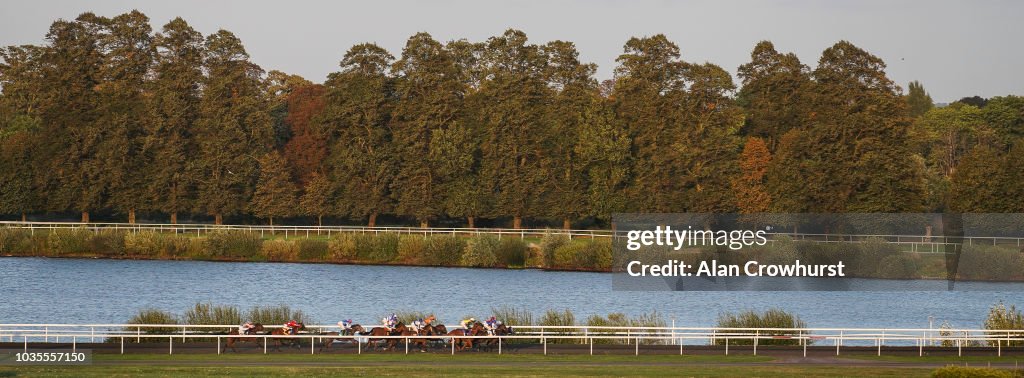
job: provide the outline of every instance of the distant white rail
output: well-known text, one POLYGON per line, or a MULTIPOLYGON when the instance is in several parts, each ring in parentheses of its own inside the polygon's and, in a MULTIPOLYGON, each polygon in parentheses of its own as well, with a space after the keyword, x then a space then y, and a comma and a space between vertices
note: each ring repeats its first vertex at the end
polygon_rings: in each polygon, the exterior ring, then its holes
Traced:
MULTIPOLYGON (((628 230, 616 230, 555 229, 551 228, 537 229, 481 228, 406 227, 324 226, 250 225, 176 224, 146 223, 105 223, 0 221, 0 227, 26 229, 32 232, 53 230, 82 228, 96 232, 104 230, 121 230, 129 232, 140 232, 144 231, 202 235, 220 231, 237 231, 259 233, 263 236, 280 235, 286 238, 299 237, 329 236, 340 233, 420 235, 455 235, 459 236, 494 235, 498 237, 538 238, 548 235, 565 235, 571 238, 596 238, 627 237, 628 230)), ((770 242, 789 240, 829 243, 856 243, 874 241, 882 241, 906 247, 908 251, 926 253, 943 253, 955 246, 962 245, 1006 246, 1019 248, 1024 247, 1024 237, 1001 237, 979 236, 950 237, 926 235, 788 233, 787 233, 767 233, 770 242)))
MULTIPOLYGON (((964 349, 993 349, 1001 357, 1004 348, 1014 345, 1018 351, 1024 343, 1024 330, 888 328, 753 328, 685 327, 565 326, 532 326, 514 326, 515 334, 503 336, 454 336, 455 339, 496 339, 499 345, 511 342, 527 342, 543 344, 546 355, 549 342, 571 340, 584 345, 591 345, 591 355, 595 341, 606 340, 635 345, 635 353, 639 354, 641 345, 678 345, 681 353, 687 341, 722 346, 728 355, 731 342, 735 350, 735 341, 746 341, 744 348, 751 347, 756 356, 758 346, 770 340, 791 340, 806 354, 808 345, 814 343, 835 346, 835 354, 839 355, 842 347, 871 341, 880 356, 884 346, 912 345, 918 347, 919 355, 923 355, 925 347, 943 346, 957 349, 958 355, 962 355, 964 349)), ((62 338, 75 348, 79 342, 119 342, 123 354, 125 342, 159 339, 167 339, 169 353, 173 353, 175 340, 185 343, 190 339, 217 339, 217 352, 222 353, 221 343, 226 338, 252 338, 262 340, 265 354, 270 340, 281 339, 311 340, 310 353, 316 353, 316 342, 350 339, 360 344, 366 341, 367 335, 328 335, 322 333, 338 329, 337 325, 308 325, 306 332, 295 335, 226 335, 227 331, 239 327, 234 325, 99 324, 0 324, 0 342, 22 343, 27 351, 29 341, 59 343, 62 338), (153 331, 166 328, 166 333, 153 331)), ((422 339, 450 339, 454 337, 434 336, 373 336, 372 339, 398 339, 404 342, 407 354, 409 343, 422 339)))

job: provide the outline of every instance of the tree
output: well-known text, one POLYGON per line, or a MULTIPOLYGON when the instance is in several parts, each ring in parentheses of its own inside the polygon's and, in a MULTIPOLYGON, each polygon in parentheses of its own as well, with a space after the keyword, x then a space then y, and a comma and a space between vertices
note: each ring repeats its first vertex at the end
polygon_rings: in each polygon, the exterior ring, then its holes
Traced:
POLYGON ((576 146, 576 152, 585 175, 586 184, 585 203, 584 208, 585 214, 603 220, 610 220, 612 214, 626 211, 628 201, 626 191, 630 174, 630 168, 633 162, 630 154, 631 142, 627 131, 615 120, 608 98, 597 98, 584 121, 580 124, 579 142, 576 146))
POLYGON ((393 100, 393 79, 386 74, 394 57, 384 49, 374 44, 361 44, 349 49, 340 64, 343 71, 330 74, 326 83, 328 96, 321 125, 332 143, 329 159, 334 182, 338 184, 339 212, 358 217, 368 217, 369 226, 375 226, 378 214, 391 212, 394 205, 390 190, 395 173, 397 159, 392 142, 392 133, 388 127, 393 100))
POLYGON ((483 72, 486 79, 482 84, 479 95, 479 115, 483 127, 481 181, 494 195, 492 214, 496 216, 513 216, 513 228, 521 228, 523 218, 539 213, 535 199, 543 195, 537 192, 543 179, 540 164, 546 152, 541 143, 545 122, 545 101, 548 97, 548 89, 543 74, 545 59, 538 46, 527 43, 525 32, 509 29, 502 36, 489 37, 483 58, 483 72))
POLYGON ((1010 206, 1009 201, 1019 202, 1019 197, 1015 198, 1008 197, 1006 187, 1011 184, 1010 178, 1005 169, 1004 157, 1000 154, 998 150, 990 146, 979 145, 969 151, 965 156, 951 179, 949 206, 953 211, 965 213, 993 213, 1007 211, 1010 206))
POLYGON ((288 95, 286 123, 290 129, 291 139, 284 145, 284 155, 300 183, 308 183, 313 176, 324 169, 324 160, 327 154, 326 138, 314 121, 324 110, 326 103, 325 95, 326 91, 322 85, 315 84, 296 88, 288 95))
POLYGON ((811 206, 811 212, 880 212, 921 211, 925 202, 925 187, 923 159, 914 154, 915 147, 908 145, 910 120, 898 88, 885 74, 882 60, 844 40, 824 51, 813 74, 815 82, 813 113, 807 128, 794 135, 792 152, 780 154, 780 165, 785 166, 801 166, 805 175, 801 180, 788 184, 794 192, 807 191, 801 201, 811 206), (806 160, 793 162, 791 158, 806 160))
POLYGON ((96 19, 96 23, 106 29, 98 42, 103 55, 103 62, 100 72, 102 81, 94 90, 98 95, 98 115, 93 128, 99 135, 95 157, 100 160, 95 185, 101 186, 106 192, 108 203, 104 205, 128 216, 129 223, 136 223, 136 209, 147 207, 143 194, 146 181, 142 151, 144 140, 145 125, 150 122, 147 108, 145 91, 147 77, 153 64, 155 52, 149 19, 139 11, 133 11, 108 19, 96 19))
POLYGON ((197 210, 214 215, 216 224, 222 224, 224 215, 232 215, 244 211, 252 194, 254 183, 259 170, 256 157, 267 151, 272 143, 272 127, 261 79, 262 69, 248 60, 248 55, 238 38, 228 31, 221 30, 206 39, 205 45, 206 55, 204 61, 208 75, 204 81, 204 90, 199 109, 199 117, 196 124, 196 138, 198 142, 199 158, 197 179, 198 183, 197 210))
POLYGON ((303 213, 309 215, 316 215, 318 226, 322 226, 322 222, 323 216, 331 212, 331 203, 333 199, 333 185, 326 175, 321 174, 318 172, 313 172, 307 181, 301 197, 299 201, 299 206, 303 213))
POLYGON ((251 213, 259 217, 268 218, 271 226, 275 217, 285 217, 294 215, 297 204, 297 191, 292 179, 290 171, 284 158, 276 150, 266 154, 259 159, 259 177, 250 205, 251 213))
POLYGON ((99 94, 94 90, 102 81, 101 69, 104 58, 99 47, 102 25, 98 25, 99 19, 91 13, 85 13, 73 21, 58 20, 52 24, 46 38, 48 42, 40 56, 42 67, 40 74, 41 102, 39 113, 41 133, 50 136, 42 141, 40 155, 50 157, 40 164, 39 188, 46 200, 46 209, 52 211, 76 210, 82 213, 82 222, 89 222, 89 211, 103 209, 106 189, 102 183, 102 160, 97 158, 99 142, 104 138, 97 126, 99 94))
POLYGON ((906 98, 911 118, 917 118, 926 113, 934 107, 932 99, 926 91, 921 83, 917 81, 911 81, 908 85, 908 94, 906 98))
POLYGON ((738 95, 739 102, 744 106, 747 114, 744 130, 747 135, 766 139, 770 152, 778 147, 779 139, 789 130, 801 127, 810 111, 810 90, 812 84, 808 68, 792 53, 783 54, 776 51, 773 44, 768 41, 760 41, 751 53, 751 61, 739 67, 738 75, 742 83, 742 88, 738 95))
POLYGON ((982 110, 982 116, 995 134, 1000 139, 999 142, 1006 144, 1015 144, 1024 137, 1024 97, 1018 96, 1010 95, 1008 96, 999 96, 991 98, 982 110))
POLYGON ((581 157, 579 148, 581 129, 599 111, 594 108, 601 105, 597 100, 599 95, 597 82, 593 77, 597 65, 581 63, 574 44, 564 41, 553 41, 543 46, 542 51, 547 61, 545 74, 551 97, 546 115, 549 126, 543 132, 543 148, 551 152, 545 154, 541 166, 546 178, 542 181, 544 197, 540 199, 546 215, 563 220, 563 228, 569 229, 573 218, 578 217, 586 212, 587 186, 584 161, 581 157))
POLYGON ((395 211, 399 214, 415 217, 424 227, 443 213, 443 200, 441 166, 447 157, 430 155, 431 146, 437 142, 432 137, 451 128, 458 127, 465 90, 459 75, 459 68, 450 53, 427 33, 418 33, 410 38, 403 50, 401 59, 394 63, 396 104, 392 113, 391 126, 396 153, 400 157, 392 191, 397 202, 395 211))
POLYGON ((149 122, 142 148, 142 156, 147 163, 144 168, 146 179, 144 198, 150 209, 169 214, 171 223, 177 223, 178 213, 190 210, 195 202, 196 169, 200 161, 196 160, 197 144, 194 136, 201 97, 200 88, 204 80, 202 70, 205 51, 203 36, 179 17, 163 26, 162 31, 154 38, 157 54, 148 99, 149 122))
POLYGON ((43 93, 40 86, 42 72, 41 59, 42 49, 34 46, 12 46, 0 49, 0 86, 3 90, 0 100, 0 183, 0 213, 21 214, 22 221, 26 220, 26 214, 41 209, 43 198, 36 189, 37 176, 41 176, 37 165, 50 157, 43 155, 39 148, 42 136, 39 132, 41 128, 39 114, 43 93))
POLYGON ((616 59, 619 65, 615 70, 616 77, 611 106, 615 119, 628 133, 627 137, 632 143, 630 154, 633 158, 633 163, 627 197, 632 200, 627 211, 644 212, 668 212, 683 211, 685 200, 678 195, 682 190, 678 185, 677 178, 685 172, 673 143, 677 139, 673 132, 680 119, 681 102, 685 88, 684 72, 689 65, 679 60, 679 47, 660 34, 651 37, 633 38, 626 42, 623 54, 616 59))
POLYGON ((742 214, 752 214, 768 212, 771 207, 771 198, 764 186, 765 178, 771 159, 771 155, 766 144, 762 139, 755 137, 748 137, 739 160, 740 175, 734 179, 733 184, 736 206, 742 214))

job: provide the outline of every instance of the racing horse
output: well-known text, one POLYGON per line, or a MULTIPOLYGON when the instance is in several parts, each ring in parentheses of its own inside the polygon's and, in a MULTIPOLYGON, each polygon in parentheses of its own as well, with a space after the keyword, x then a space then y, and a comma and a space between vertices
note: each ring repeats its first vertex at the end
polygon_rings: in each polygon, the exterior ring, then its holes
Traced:
MULTIPOLYGON (((425 325, 417 331, 407 327, 402 331, 397 334, 400 336, 429 336, 433 335, 433 326, 425 325)), ((426 352, 427 346, 429 339, 427 338, 411 338, 411 343, 419 347, 421 352, 426 352)), ((391 341, 398 341, 398 339, 394 339, 391 341)))
POLYGON ((489 338, 481 340, 478 340, 477 346, 483 348, 488 351, 492 350, 497 345, 498 341, 498 336, 504 336, 511 335, 514 333, 511 327, 507 326, 504 324, 499 324, 493 331, 493 336, 497 336, 494 338, 489 338))
POLYGON ((378 338, 381 336, 390 336, 401 335, 407 331, 411 331, 400 321, 391 331, 383 327, 374 327, 367 333, 364 335, 371 337, 379 337, 377 338, 367 338, 367 344, 368 350, 377 347, 377 343, 383 341, 385 346, 384 350, 393 350, 397 343, 397 339, 388 339, 378 338))
POLYGON ((487 334, 483 326, 480 322, 475 322, 468 332, 466 330, 461 328, 450 331, 447 335, 451 338, 451 342, 455 344, 456 349, 460 351, 467 349, 472 349, 474 339, 468 338, 456 338, 462 336, 482 336, 487 334))
MULTIPOLYGON (((298 327, 294 328, 281 327, 273 329, 269 334, 273 336, 281 336, 294 335, 301 331, 306 329, 304 323, 298 323, 298 327)), ((280 347, 283 345, 289 345, 298 348, 301 346, 300 339, 296 338, 274 338, 276 351, 280 351, 280 347)))
MULTIPOLYGON (((229 348, 233 351, 237 351, 235 348, 235 342, 252 342, 258 346, 258 344, 261 338, 251 337, 226 337, 226 345, 225 349, 229 348)), ((246 335, 254 335, 258 334, 264 330, 264 326, 260 323, 254 323, 253 328, 247 331, 246 335)), ((229 331, 228 335, 240 335, 238 328, 233 328, 229 331)))
MULTIPOLYGON (((328 332, 322 333, 322 335, 333 336, 357 336, 366 331, 364 329, 360 324, 353 324, 350 328, 340 332, 328 332)), ((358 340, 354 338, 334 338, 328 337, 323 342, 323 344, 319 351, 330 350, 332 344, 337 341, 358 343, 358 340)))

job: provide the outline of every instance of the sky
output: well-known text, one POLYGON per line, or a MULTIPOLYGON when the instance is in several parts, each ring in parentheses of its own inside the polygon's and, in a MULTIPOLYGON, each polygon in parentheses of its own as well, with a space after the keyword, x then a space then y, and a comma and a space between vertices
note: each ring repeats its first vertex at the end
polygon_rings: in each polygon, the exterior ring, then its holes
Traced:
POLYGON ((137 1, 11 0, 0 2, 0 45, 42 44, 49 25, 56 19, 72 19, 86 10, 109 17, 137 8, 151 18, 155 30, 179 15, 205 35, 225 28, 241 38, 253 60, 266 70, 282 70, 321 83, 334 70, 346 50, 357 43, 376 42, 397 57, 409 36, 424 30, 443 42, 462 38, 481 42, 510 28, 522 29, 535 44, 556 40, 574 41, 584 61, 598 64, 597 79, 610 79, 622 47, 630 37, 663 34, 680 46, 683 61, 714 63, 735 74, 737 67, 750 60, 750 52, 758 41, 770 39, 781 52, 792 52, 813 69, 822 51, 839 40, 847 40, 885 60, 888 75, 903 87, 911 80, 919 80, 936 102, 949 102, 967 96, 1024 95, 1024 48, 1020 45, 1024 30, 1024 1, 1008 0, 952 1, 882 0, 856 1, 764 0, 686 1, 654 0, 620 1, 598 0, 555 0, 315 1, 211 0, 137 1))

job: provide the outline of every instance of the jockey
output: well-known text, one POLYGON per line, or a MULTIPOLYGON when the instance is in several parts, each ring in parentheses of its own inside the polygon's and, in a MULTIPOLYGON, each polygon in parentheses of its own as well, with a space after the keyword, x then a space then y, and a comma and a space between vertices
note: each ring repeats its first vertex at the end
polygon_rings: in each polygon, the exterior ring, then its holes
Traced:
POLYGON ((254 325, 251 321, 246 321, 246 322, 240 325, 238 329, 239 334, 250 334, 250 333, 255 326, 254 325))
POLYGON ((394 327, 396 326, 398 322, 397 315, 394 313, 390 314, 392 315, 386 317, 382 319, 382 323, 385 328, 389 331, 393 331, 394 327))
POLYGON ((485 329, 487 330, 488 334, 493 336, 495 328, 500 324, 497 320, 495 316, 492 316, 484 322, 485 329))
POLYGON ((423 320, 423 323, 426 327, 427 326, 431 325, 432 322, 436 320, 436 317, 433 315, 431 315, 429 316, 423 320))
POLYGON ((351 319, 347 319, 337 323, 343 333, 344 332, 350 330, 353 323, 351 319))
POLYGON ((284 328, 288 331, 288 334, 296 334, 299 327, 299 324, 294 320, 290 320, 290 321, 284 324, 284 328))
POLYGON ((460 323, 462 327, 462 328, 466 331, 467 335, 473 325, 476 321, 476 319, 472 317, 465 319, 460 323))
POLYGON ((425 323, 424 319, 420 318, 412 322, 412 327, 414 331, 418 332, 421 330, 420 329, 424 327, 425 323))

